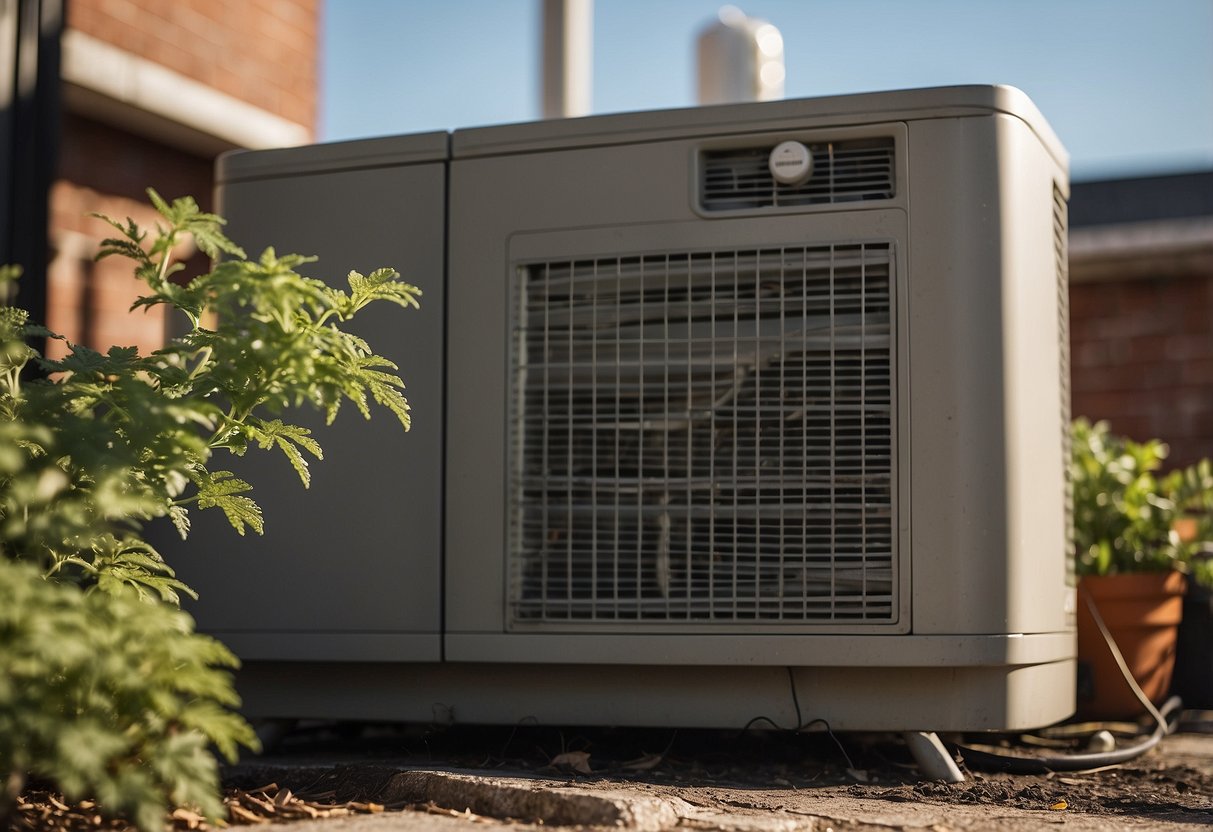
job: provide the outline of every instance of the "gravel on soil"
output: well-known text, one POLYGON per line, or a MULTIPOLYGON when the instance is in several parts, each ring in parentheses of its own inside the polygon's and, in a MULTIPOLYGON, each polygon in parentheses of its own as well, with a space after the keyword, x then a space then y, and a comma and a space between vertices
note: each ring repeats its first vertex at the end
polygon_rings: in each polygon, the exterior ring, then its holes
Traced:
MULTIPOLYGON (((541 826, 608 827, 643 832, 713 830, 736 832, 791 832, 894 829, 1029 830, 1062 823, 1076 830, 1118 828, 1153 830, 1213 828, 1213 735, 1180 734, 1167 738, 1161 747, 1128 764, 1080 774, 1016 775, 967 771, 965 783, 920 782, 911 759, 897 736, 790 734, 771 732, 562 730, 536 727, 435 729, 314 725, 289 736, 272 754, 246 761, 226 771, 227 799, 231 825, 292 824, 291 829, 333 832, 405 829, 420 832, 463 824, 534 830, 541 826)), ((72 806, 46 792, 29 792, 12 822, 14 830, 128 830, 124 823, 106 820, 88 800, 72 806)), ((175 830, 211 829, 194 813, 182 808, 171 819, 175 830)))

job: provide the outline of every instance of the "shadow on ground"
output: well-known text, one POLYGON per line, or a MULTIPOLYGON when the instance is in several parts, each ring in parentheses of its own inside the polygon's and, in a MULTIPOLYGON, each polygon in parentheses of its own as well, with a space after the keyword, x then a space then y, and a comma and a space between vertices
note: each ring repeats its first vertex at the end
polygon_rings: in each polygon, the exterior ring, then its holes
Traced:
POLYGON ((271 783, 301 796, 320 795, 332 802, 405 806, 518 825, 630 826, 639 829, 685 828, 751 830, 919 828, 1016 830, 1063 822, 1074 829, 1121 827, 1155 830, 1213 827, 1213 736, 1186 734, 1169 737, 1159 749, 1125 765, 1079 774, 1014 775, 968 771, 966 783, 923 783, 906 747, 897 735, 797 733, 755 727, 747 731, 561 729, 534 725, 446 728, 311 723, 295 727, 261 757, 247 760, 226 772, 230 786, 249 790, 271 783), (657 806, 641 819, 631 815, 593 814, 583 796, 657 806), (403 779, 405 770, 421 773, 403 779))

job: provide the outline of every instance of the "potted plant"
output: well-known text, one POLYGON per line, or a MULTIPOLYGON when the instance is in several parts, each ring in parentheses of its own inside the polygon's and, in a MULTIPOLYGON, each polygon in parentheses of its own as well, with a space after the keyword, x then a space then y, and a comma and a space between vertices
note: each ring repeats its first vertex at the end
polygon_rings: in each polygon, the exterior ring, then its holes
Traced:
POLYGON ((1076 570, 1080 577, 1078 607, 1079 713, 1088 718, 1130 718, 1144 710, 1126 680, 1092 613, 1092 606, 1107 627, 1137 683, 1148 698, 1158 705, 1168 695, 1175 661, 1177 629, 1182 617, 1184 593, 1196 554, 1213 538, 1213 476, 1208 460, 1163 476, 1158 473, 1169 450, 1159 439, 1140 443, 1112 434, 1104 421, 1093 425, 1082 418, 1073 424, 1072 473, 1076 570))

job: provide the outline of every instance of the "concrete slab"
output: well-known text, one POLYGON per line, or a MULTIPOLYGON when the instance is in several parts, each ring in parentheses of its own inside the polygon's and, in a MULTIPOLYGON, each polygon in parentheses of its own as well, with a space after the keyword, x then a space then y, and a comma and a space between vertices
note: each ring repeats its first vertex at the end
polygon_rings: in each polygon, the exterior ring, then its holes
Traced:
MULTIPOLYGON (((973 775, 966 784, 909 784, 885 778, 882 783, 812 786, 775 783, 759 774, 747 782, 659 781, 615 775, 565 776, 551 772, 472 772, 430 766, 394 772, 381 760, 376 763, 377 802, 425 807, 397 812, 287 823, 276 827, 288 832, 472 832, 481 827, 503 832, 537 832, 543 827, 606 828, 642 832, 866 832, 870 830, 900 830, 1024 832, 1061 826, 1080 832, 1113 829, 1171 832, 1213 827, 1213 734, 1185 734, 1168 737, 1159 749, 1128 765, 1098 773, 1033 777, 973 775)), ((317 759, 311 758, 307 769, 314 772, 317 759)))

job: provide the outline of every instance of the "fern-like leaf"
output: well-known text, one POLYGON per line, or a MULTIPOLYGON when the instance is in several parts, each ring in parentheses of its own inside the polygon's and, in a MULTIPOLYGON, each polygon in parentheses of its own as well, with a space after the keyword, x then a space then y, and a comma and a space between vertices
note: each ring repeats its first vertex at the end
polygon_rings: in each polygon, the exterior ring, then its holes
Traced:
POLYGON ((242 536, 245 534, 245 526, 251 527, 257 534, 262 534, 264 530, 263 518, 260 508, 251 498, 240 496, 223 495, 223 496, 200 498, 198 504, 200 508, 217 507, 221 509, 236 532, 242 536))
POLYGON ((366 384, 372 396, 377 403, 388 408, 391 412, 395 414, 406 431, 411 428, 411 421, 410 408, 404 396, 393 386, 382 381, 373 379, 366 384))
POLYGON ((191 526, 188 510, 184 506, 174 505, 169 507, 168 514, 175 528, 182 539, 187 539, 191 526))
MULTIPOLYGON (((216 748, 223 757, 233 764, 237 759, 239 746, 254 747, 258 740, 250 725, 236 714, 212 702, 202 700, 191 703, 180 715, 180 721, 183 727, 197 731, 214 739, 216 748)), ((227 704, 239 705, 239 701, 227 704)))
MULTIPOLYGON (((231 254, 241 258, 245 257, 245 252, 222 233, 221 228, 225 223, 224 219, 214 214, 202 212, 194 199, 188 196, 175 199, 170 205, 153 189, 149 188, 147 192, 150 199, 157 210, 174 228, 190 233, 199 249, 212 258, 217 258, 222 253, 231 254)), ((171 235, 166 235, 161 239, 171 239, 171 235)))
MULTIPOLYGON (((152 546, 137 538, 129 537, 120 539, 111 534, 103 534, 92 542, 90 571, 96 575, 98 590, 112 594, 120 593, 130 586, 144 600, 157 600, 177 607, 180 602, 179 592, 194 598, 198 597, 194 591, 175 577, 175 573, 152 546)), ((68 561, 81 562, 76 557, 68 561)))
POLYGON ((253 488, 250 484, 238 478, 231 471, 220 471, 210 472, 196 465, 190 472, 190 478, 198 488, 197 501, 198 507, 203 509, 217 507, 222 510, 233 527, 240 535, 244 536, 246 524, 259 534, 263 534, 264 528, 262 514, 259 506, 250 498, 241 495, 253 488))
POLYGON ((418 298, 422 294, 419 288, 399 281, 400 275, 395 269, 381 268, 366 276, 352 270, 346 278, 350 289, 347 310, 342 310, 346 317, 360 310, 372 301, 382 300, 406 307, 420 308, 418 298))
POLYGON ((57 371, 62 371, 83 374, 101 372, 107 365, 106 357, 101 353, 82 345, 75 345, 71 353, 59 361, 51 361, 45 362, 57 371))
POLYGON ((310 472, 307 461, 303 456, 300 449, 305 450, 318 459, 323 459, 322 447, 312 438, 310 430, 299 426, 285 424, 280 420, 275 420, 249 425, 250 439, 254 439, 263 450, 275 446, 282 451, 300 478, 305 488, 310 487, 310 472))

